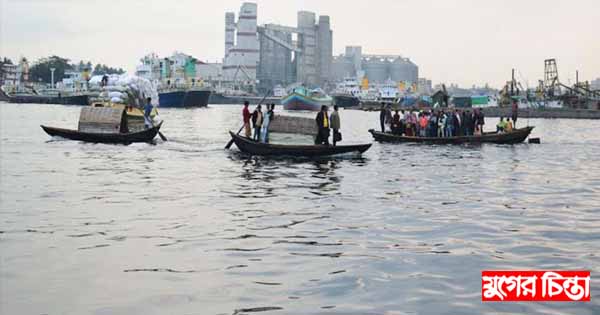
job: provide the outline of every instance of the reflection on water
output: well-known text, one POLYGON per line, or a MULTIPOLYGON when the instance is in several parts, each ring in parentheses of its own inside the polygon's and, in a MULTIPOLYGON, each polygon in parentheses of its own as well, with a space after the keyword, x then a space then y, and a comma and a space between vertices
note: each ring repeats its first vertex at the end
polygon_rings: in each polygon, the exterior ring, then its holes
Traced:
MULTIPOLYGON (((227 129, 237 129, 240 108, 223 106, 194 110, 164 110, 160 113, 166 122, 163 132, 171 141, 125 146, 94 145, 67 141, 49 141, 39 128, 39 123, 68 127, 77 120, 78 107, 2 104, 1 219, 0 223, 1 281, 0 300, 0 313, 55 314, 497 314, 599 314, 600 304, 595 300, 585 304, 481 304, 480 273, 482 269, 590 269, 593 275, 600 271, 597 254, 600 250, 600 139, 595 131, 600 122, 530 120, 543 145, 498 146, 494 145, 462 146, 388 145, 376 144, 362 157, 329 158, 321 160, 249 157, 236 150, 222 150, 228 140, 227 129)), ((345 143, 371 142, 367 130, 378 123, 377 113, 341 111, 345 143)), ((592 296, 600 287, 599 281, 592 275, 592 296)))

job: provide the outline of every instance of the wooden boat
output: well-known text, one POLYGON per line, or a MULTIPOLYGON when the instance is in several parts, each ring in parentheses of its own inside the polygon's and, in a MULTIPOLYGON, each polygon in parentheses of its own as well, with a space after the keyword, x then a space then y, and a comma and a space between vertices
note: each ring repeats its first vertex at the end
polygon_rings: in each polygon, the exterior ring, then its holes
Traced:
POLYGON ((476 143, 514 144, 521 143, 529 136, 534 127, 526 127, 524 128, 516 129, 511 132, 503 133, 499 133, 495 132, 491 133, 487 133, 477 136, 436 137, 425 137, 403 136, 396 135, 389 133, 384 133, 376 131, 372 129, 369 131, 377 142, 385 142, 404 143, 408 142, 415 143, 440 144, 453 144, 476 143))
POLYGON ((368 150, 371 146, 370 144, 333 146, 319 145, 293 145, 271 144, 260 143, 238 135, 230 131, 232 139, 240 151, 253 155, 268 156, 282 156, 305 157, 311 157, 330 156, 342 154, 355 153, 360 154, 368 150))
POLYGON ((150 143, 156 136, 161 128, 162 122, 159 123, 159 124, 153 127, 142 131, 126 133, 103 133, 83 132, 76 130, 64 129, 45 126, 40 126, 44 131, 51 136, 57 136, 68 139, 73 140, 96 143, 122 144, 141 143, 150 143))
POLYGON ((303 87, 298 87, 293 90, 292 93, 281 99, 281 103, 283 104, 285 110, 315 111, 320 111, 323 105, 330 106, 334 100, 330 96, 326 95, 323 91, 319 89, 315 90, 308 90, 303 87))

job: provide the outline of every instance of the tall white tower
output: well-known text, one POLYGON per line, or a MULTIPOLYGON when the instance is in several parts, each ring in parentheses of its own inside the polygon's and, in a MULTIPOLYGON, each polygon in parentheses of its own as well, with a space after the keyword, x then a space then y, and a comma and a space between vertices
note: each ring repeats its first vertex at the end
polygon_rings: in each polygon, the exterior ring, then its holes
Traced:
POLYGON ((236 30, 236 42, 234 46, 229 49, 224 61, 223 69, 225 78, 231 80, 256 81, 256 76, 259 59, 260 47, 257 32, 257 4, 253 3, 243 3, 238 18, 236 30))

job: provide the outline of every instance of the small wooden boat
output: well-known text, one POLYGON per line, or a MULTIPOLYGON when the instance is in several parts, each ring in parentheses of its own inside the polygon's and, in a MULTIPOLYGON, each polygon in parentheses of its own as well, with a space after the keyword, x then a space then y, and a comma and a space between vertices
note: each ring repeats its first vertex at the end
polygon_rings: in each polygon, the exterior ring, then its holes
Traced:
POLYGON ((416 143, 439 144, 453 144, 476 143, 514 144, 521 143, 529 136, 534 127, 526 127, 524 128, 516 129, 511 132, 501 133, 494 132, 476 136, 437 137, 425 137, 403 136, 396 135, 389 133, 384 133, 376 131, 372 129, 369 131, 373 136, 376 141, 381 142, 408 143, 406 142, 416 143))
POLYGON ((232 139, 240 151, 253 155, 266 156, 282 156, 305 157, 311 157, 330 156, 343 154, 356 153, 360 154, 368 150, 371 146, 371 144, 333 146, 319 145, 292 145, 272 144, 260 143, 238 135, 230 131, 232 139))
POLYGON ((140 143, 150 143, 156 136, 161 128, 162 122, 159 123, 159 124, 153 127, 142 131, 127 133, 103 133, 83 132, 76 130, 64 129, 45 126, 40 126, 44 131, 51 136, 56 136, 72 140, 96 143, 123 144, 140 143))

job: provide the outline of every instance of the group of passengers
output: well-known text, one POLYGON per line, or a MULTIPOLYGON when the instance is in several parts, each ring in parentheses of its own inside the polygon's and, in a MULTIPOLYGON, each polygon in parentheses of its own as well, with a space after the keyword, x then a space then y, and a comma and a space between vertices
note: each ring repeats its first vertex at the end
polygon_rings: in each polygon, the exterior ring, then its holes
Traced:
MULTIPOLYGON (((485 122, 485 115, 479 108, 463 110, 459 109, 440 109, 424 110, 404 109, 400 110, 396 109, 392 115, 391 104, 381 106, 380 117, 381 132, 389 132, 396 135, 420 137, 445 137, 468 136, 475 136, 482 135, 485 122)), ((497 126, 497 132, 511 132, 515 128, 518 106, 515 110, 516 105, 513 105, 513 110, 512 121, 508 117, 505 121, 502 116, 497 126)))
POLYGON ((269 126, 271 122, 275 119, 275 115, 274 111, 275 107, 275 104, 266 104, 266 110, 263 114, 262 105, 259 104, 251 114, 249 108, 249 102, 245 101, 242 113, 243 117, 245 136, 254 140, 258 142, 267 143, 269 142, 269 126), (254 134, 252 136, 252 129, 254 130, 254 134))

